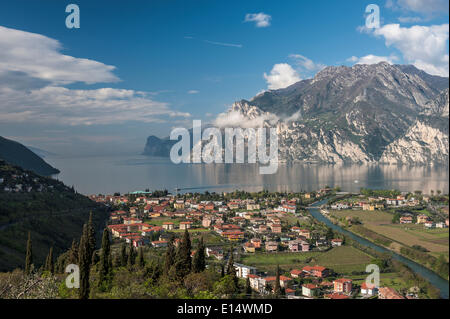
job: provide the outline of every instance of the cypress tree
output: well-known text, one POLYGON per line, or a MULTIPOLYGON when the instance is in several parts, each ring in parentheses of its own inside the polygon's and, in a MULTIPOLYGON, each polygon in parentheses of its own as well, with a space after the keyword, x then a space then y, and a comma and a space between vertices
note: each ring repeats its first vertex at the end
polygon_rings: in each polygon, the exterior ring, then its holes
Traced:
POLYGON ((132 241, 130 241, 129 252, 127 262, 128 267, 131 268, 135 263, 136 255, 135 250, 133 246, 132 241))
POLYGON ((191 260, 191 243, 189 233, 187 229, 185 229, 185 233, 177 251, 176 258, 176 262, 175 264, 177 276, 183 278, 191 272, 192 261, 191 260))
POLYGON ((73 239, 71 248, 70 248, 68 260, 69 262, 69 264, 77 264, 79 259, 78 256, 78 246, 75 240, 76 239, 73 239))
POLYGON ((171 268, 174 265, 175 261, 176 253, 174 243, 174 239, 172 235, 169 240, 168 246, 166 252, 165 251, 164 268, 164 274, 167 275, 168 275, 171 268))
POLYGON ((276 298, 279 298, 281 294, 280 279, 280 270, 278 265, 277 264, 276 276, 274 288, 274 294, 276 298))
POLYGON ((193 272, 198 273, 204 271, 206 266, 205 255, 205 246, 203 241, 203 237, 201 237, 199 243, 198 248, 194 256, 192 264, 193 272))
POLYGON ((229 257, 227 265, 227 269, 226 271, 227 275, 231 275, 236 273, 234 266, 234 259, 233 252, 233 248, 231 245, 230 250, 229 257))
POLYGON ((110 273, 112 267, 111 262, 111 250, 110 245, 109 234, 107 228, 105 228, 103 232, 102 241, 102 245, 100 259, 99 281, 99 286, 104 282, 106 281, 110 273))
POLYGON ((31 273, 32 267, 32 245, 31 236, 30 232, 28 232, 28 236, 26 253, 25 266, 25 274, 28 275, 31 273))
POLYGON ((125 241, 122 245, 121 249, 120 258, 121 262, 121 266, 123 266, 123 267, 127 265, 128 258, 126 246, 126 245, 125 241))
POLYGON ((248 276, 246 279, 245 292, 247 296, 250 296, 252 293, 251 285, 250 284, 250 280, 248 276))
POLYGON ((93 222, 93 215, 91 210, 88 225, 88 249, 89 247, 88 253, 91 259, 96 247, 95 234, 95 230, 93 222))
POLYGON ((143 249, 142 245, 140 248, 139 246, 138 257, 138 264, 140 268, 144 268, 145 266, 145 262, 143 249))
POLYGON ((47 256, 45 266, 45 270, 50 272, 52 274, 54 273, 54 269, 53 254, 53 247, 51 247, 47 256))
POLYGON ((79 255, 80 280, 79 297, 81 299, 88 299, 89 295, 90 287, 89 283, 91 260, 92 258, 90 254, 89 233, 88 225, 84 223, 83 229, 83 233, 80 240, 79 255))

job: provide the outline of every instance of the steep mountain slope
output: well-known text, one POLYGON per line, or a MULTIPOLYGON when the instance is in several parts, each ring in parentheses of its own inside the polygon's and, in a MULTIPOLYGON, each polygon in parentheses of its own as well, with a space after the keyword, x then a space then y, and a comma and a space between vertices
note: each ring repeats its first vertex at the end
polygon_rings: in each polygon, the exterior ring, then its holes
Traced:
POLYGON ((278 119, 277 126, 279 137, 280 160, 285 161, 302 161, 335 163, 340 162, 374 162, 382 160, 394 163, 393 157, 404 163, 424 163, 428 160, 440 163, 448 159, 448 146, 443 148, 448 133, 439 126, 436 131, 429 130, 428 125, 433 125, 435 113, 448 118, 448 107, 442 106, 442 101, 448 100, 448 79, 429 75, 411 66, 397 66, 382 62, 375 65, 356 65, 352 67, 328 67, 320 72, 312 79, 301 81, 285 89, 269 91, 260 94, 249 101, 243 100, 236 102, 228 111, 229 117, 236 113, 250 121, 257 122, 258 118, 268 125, 269 114, 276 115, 278 119), (416 157, 412 156, 403 156, 401 148, 395 147, 392 143, 405 136, 407 132, 424 142, 423 153, 429 152, 429 156, 416 157), (432 132, 438 139, 435 145, 425 143, 425 135, 432 132), (431 116, 427 119, 421 119, 422 126, 417 124, 418 117, 431 116), (446 82, 447 93, 441 91, 446 82))
POLYGON ((40 175, 47 176, 61 172, 54 168, 47 163, 39 156, 34 153, 29 149, 23 145, 15 141, 4 138, 0 136, 0 159, 3 159, 9 163, 15 165, 17 165, 27 170, 30 170, 40 175))
MULTIPOLYGON (((8 271, 18 267, 23 267, 25 258, 27 234, 31 233, 33 249, 33 262, 37 268, 42 265, 51 246, 56 256, 70 247, 73 239, 79 240, 83 225, 89 219, 89 212, 93 211, 93 220, 99 230, 103 228, 108 215, 104 207, 77 193, 59 181, 24 170, 19 167, 10 165, 1 159, 0 161, 0 271, 8 271)), ((98 232, 97 241, 98 243, 102 232, 98 232)))

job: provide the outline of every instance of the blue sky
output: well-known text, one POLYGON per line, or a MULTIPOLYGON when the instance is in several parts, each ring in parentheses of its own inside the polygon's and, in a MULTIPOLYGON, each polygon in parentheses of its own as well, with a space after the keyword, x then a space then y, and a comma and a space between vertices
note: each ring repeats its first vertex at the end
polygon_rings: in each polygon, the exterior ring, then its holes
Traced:
POLYGON ((14 138, 28 145, 36 146, 61 154, 83 154, 137 152, 142 149, 148 135, 166 136, 174 126, 187 126, 195 119, 211 121, 235 101, 243 98, 249 99, 263 90, 281 87, 312 76, 327 65, 348 65, 388 60, 394 63, 411 63, 431 73, 448 76, 448 3, 439 0, 337 1, 169 1, 53 1, 1 1, 0 9, 0 45, 8 48, 9 54, 0 55, 0 99, 8 102, 0 108, 0 135, 14 138), (370 2, 380 6, 381 27, 380 31, 365 30, 365 8, 370 2), (80 7, 81 26, 78 30, 65 28, 65 6, 74 2, 80 7), (7 88, 13 82, 17 91, 1 91, 2 85, 7 88), (71 99, 77 99, 74 107, 70 108, 71 99), (66 66, 64 56, 72 57, 66 66), (62 63, 51 62, 60 58, 62 63), (81 59, 91 61, 85 65, 81 59), (431 40, 423 45, 424 39, 431 40))

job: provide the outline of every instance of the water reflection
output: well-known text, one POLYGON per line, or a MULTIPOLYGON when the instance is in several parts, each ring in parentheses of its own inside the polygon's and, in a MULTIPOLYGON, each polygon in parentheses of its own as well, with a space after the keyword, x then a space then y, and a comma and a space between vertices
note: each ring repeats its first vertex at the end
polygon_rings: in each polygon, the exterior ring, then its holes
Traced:
POLYGON ((106 158, 105 157, 75 158, 49 157, 45 160, 62 171, 57 177, 68 185, 74 185, 77 190, 85 194, 98 193, 126 192, 135 190, 150 189, 160 189, 189 188, 193 191, 228 191, 236 189, 244 189, 250 191, 258 191, 264 189, 271 191, 311 191, 327 185, 332 187, 339 186, 346 191, 357 191, 362 187, 390 189, 399 189, 403 191, 410 191, 421 190, 425 192, 440 190, 447 193, 449 176, 448 166, 423 167, 413 166, 339 164, 335 165, 291 164, 280 164, 277 173, 272 175, 260 175, 258 166, 254 164, 184 164, 176 165, 164 158, 153 158, 140 156, 106 158))

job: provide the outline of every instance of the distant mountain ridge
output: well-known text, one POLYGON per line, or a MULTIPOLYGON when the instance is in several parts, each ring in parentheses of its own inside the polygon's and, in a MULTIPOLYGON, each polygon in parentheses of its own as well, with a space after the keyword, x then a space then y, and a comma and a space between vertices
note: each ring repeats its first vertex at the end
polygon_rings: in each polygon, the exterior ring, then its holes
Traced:
POLYGON ((58 174, 60 171, 47 163, 43 159, 28 148, 21 144, 15 141, 11 140, 5 138, 0 136, 0 159, 3 159, 9 163, 15 165, 22 167, 23 169, 30 170, 40 175, 49 176, 54 174, 58 174))
MULTIPOLYGON (((392 65, 385 62, 371 65, 363 65, 328 67, 317 73, 314 78, 300 81, 284 89, 266 91, 248 100, 241 100, 234 103, 225 114, 221 125, 229 127, 238 126, 252 127, 257 126, 276 127, 279 139, 279 158, 281 162, 298 162, 332 163, 351 162, 359 163, 434 164, 447 164, 449 151, 448 140, 448 96, 449 78, 430 75, 410 65, 392 65)), ((169 150, 174 141, 152 139, 147 141, 145 154, 150 155, 152 149, 164 148, 169 150)))

